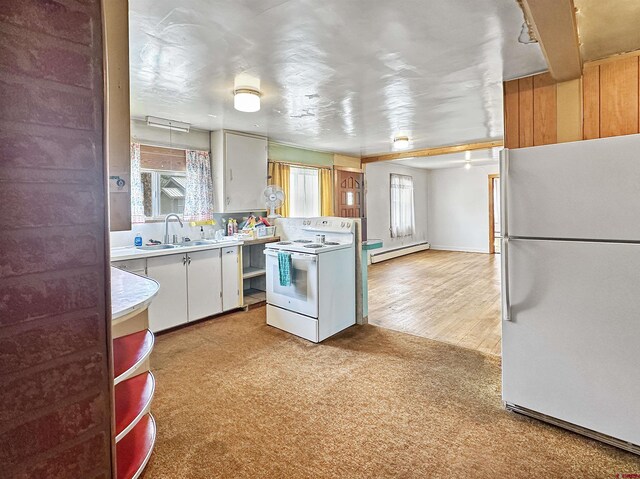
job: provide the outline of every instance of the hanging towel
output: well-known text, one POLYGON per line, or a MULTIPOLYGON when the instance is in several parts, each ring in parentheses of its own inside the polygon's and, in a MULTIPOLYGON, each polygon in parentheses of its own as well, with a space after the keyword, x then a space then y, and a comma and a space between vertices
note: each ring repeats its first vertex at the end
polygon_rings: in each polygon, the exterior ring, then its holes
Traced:
POLYGON ((291 276, 292 262, 291 253, 287 252, 279 251, 278 256, 279 278, 280 286, 291 286, 291 276))

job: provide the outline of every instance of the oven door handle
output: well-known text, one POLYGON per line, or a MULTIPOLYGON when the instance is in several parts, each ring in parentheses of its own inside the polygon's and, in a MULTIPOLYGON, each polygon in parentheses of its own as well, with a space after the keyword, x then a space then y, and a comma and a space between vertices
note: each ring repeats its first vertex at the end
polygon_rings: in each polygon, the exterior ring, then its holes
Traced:
MULTIPOLYGON (((301 253, 295 253, 291 252, 292 259, 299 259, 313 261, 317 261, 317 255, 301 253)), ((274 257, 278 258, 277 257, 278 255, 276 251, 269 250, 265 249, 263 253, 267 256, 274 257)))

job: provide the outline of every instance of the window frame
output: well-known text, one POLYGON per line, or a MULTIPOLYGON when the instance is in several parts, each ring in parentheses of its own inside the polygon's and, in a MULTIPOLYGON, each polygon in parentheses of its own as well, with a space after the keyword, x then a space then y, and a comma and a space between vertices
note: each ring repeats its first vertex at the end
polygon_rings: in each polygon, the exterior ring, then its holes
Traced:
MULTIPOLYGON (((158 169, 141 168, 140 173, 150 173, 152 177, 151 187, 152 191, 152 216, 145 216, 145 222, 163 221, 168 213, 164 214, 160 213, 161 203, 161 193, 160 178, 162 175, 169 176, 177 176, 186 177, 186 171, 158 169)), ((184 210, 176 214, 182 219, 184 219, 184 210)))
POLYGON ((321 186, 320 169, 319 167, 290 164, 289 167, 289 190, 290 194, 288 199, 289 203, 289 217, 317 217, 321 216, 322 212, 321 191, 321 186), (293 197, 292 190, 292 177, 295 173, 295 170, 314 170, 317 182, 317 210, 316 214, 312 215, 294 216, 293 213, 292 201, 293 197))
POLYGON ((389 221, 390 221, 389 232, 391 238, 402 238, 413 237, 415 234, 415 192, 413 176, 396 173, 390 173, 389 180, 389 210, 390 214, 389 221), (394 194, 393 190, 397 187, 394 184, 394 177, 409 179, 411 184, 411 212, 410 233, 406 234, 397 234, 393 232, 400 229, 398 224, 394 229, 394 209, 393 198, 394 194))

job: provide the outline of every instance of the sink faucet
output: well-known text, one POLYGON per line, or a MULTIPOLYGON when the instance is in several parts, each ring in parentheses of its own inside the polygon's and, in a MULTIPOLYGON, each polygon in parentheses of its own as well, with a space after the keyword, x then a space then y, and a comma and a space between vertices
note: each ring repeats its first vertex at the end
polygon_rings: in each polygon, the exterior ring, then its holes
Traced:
POLYGON ((171 213, 166 216, 164 221, 165 225, 164 234, 164 238, 163 242, 164 244, 168 244, 170 243, 169 239, 168 228, 168 222, 169 218, 174 217, 177 219, 180 224, 181 227, 183 227, 183 224, 179 216, 175 213, 171 213))

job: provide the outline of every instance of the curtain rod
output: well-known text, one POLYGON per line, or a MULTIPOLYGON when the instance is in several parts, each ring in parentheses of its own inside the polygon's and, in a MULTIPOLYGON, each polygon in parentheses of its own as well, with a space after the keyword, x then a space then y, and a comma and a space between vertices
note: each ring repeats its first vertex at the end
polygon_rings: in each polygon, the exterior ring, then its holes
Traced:
POLYGON ((333 170, 333 165, 329 166, 321 165, 313 165, 301 163, 291 162, 285 161, 273 160, 269 159, 268 162, 273 163, 285 164, 287 165, 305 168, 314 169, 326 169, 333 170))

